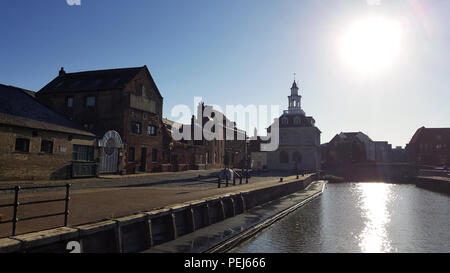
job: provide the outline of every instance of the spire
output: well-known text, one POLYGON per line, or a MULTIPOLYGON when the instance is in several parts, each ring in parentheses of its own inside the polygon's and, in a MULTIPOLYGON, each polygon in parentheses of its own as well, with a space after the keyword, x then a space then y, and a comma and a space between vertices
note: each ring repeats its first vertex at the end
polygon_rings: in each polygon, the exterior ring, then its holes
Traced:
POLYGON ((297 83, 296 80, 296 73, 292 73, 294 74, 294 80, 292 85, 291 90, 294 89, 298 89, 297 83))

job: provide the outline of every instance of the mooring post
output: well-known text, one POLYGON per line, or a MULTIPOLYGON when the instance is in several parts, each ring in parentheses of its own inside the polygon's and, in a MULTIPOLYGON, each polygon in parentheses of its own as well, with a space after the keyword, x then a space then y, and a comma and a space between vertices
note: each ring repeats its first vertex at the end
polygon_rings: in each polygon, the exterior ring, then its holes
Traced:
POLYGON ((69 209, 70 191, 71 184, 66 184, 66 189, 65 204, 64 221, 64 226, 67 226, 68 222, 69 209))
POLYGON ((17 214, 19 213, 17 213, 19 205, 18 197, 20 189, 20 186, 16 186, 15 189, 14 205, 13 218, 12 232, 12 236, 15 236, 16 234, 16 226, 18 221, 17 214))

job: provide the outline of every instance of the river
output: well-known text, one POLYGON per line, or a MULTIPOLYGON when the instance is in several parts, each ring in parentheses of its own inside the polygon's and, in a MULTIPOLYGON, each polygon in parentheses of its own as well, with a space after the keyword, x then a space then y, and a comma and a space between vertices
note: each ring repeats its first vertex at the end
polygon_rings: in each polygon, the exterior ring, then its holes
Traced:
POLYGON ((232 251, 240 253, 288 253, 317 252, 368 252, 372 253, 385 252, 450 252, 450 196, 415 187, 415 185, 403 184, 373 183, 329 183, 321 196, 290 214, 261 232, 232 251))

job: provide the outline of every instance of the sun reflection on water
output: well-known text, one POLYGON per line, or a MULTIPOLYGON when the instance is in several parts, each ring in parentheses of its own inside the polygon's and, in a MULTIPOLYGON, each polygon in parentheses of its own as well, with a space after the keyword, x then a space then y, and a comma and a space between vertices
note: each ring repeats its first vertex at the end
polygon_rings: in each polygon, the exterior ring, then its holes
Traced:
POLYGON ((390 221, 390 213, 387 208, 388 203, 391 197, 391 185, 382 183, 359 183, 356 189, 361 192, 360 206, 363 212, 363 216, 365 217, 365 226, 362 232, 359 236, 359 245, 362 252, 376 253, 383 252, 391 252, 392 250, 389 239, 387 235, 386 228, 390 221))

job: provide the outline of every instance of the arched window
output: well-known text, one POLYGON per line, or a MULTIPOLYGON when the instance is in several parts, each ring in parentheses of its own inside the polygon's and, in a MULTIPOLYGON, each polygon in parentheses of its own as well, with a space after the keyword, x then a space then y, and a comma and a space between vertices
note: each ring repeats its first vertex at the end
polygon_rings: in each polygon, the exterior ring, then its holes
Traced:
POLYGON ((284 117, 283 119, 282 117, 282 123, 283 125, 287 125, 288 123, 288 118, 284 117))
POLYGON ((287 152, 285 151, 281 151, 280 154, 280 163, 289 163, 289 156, 287 152))
POLYGON ((300 118, 298 117, 297 116, 294 120, 294 125, 300 125, 300 118))

